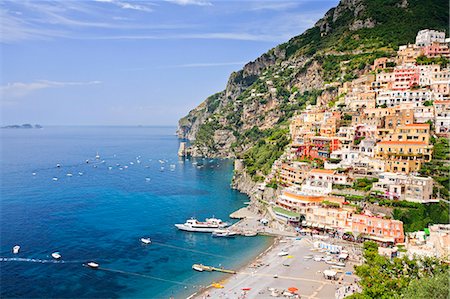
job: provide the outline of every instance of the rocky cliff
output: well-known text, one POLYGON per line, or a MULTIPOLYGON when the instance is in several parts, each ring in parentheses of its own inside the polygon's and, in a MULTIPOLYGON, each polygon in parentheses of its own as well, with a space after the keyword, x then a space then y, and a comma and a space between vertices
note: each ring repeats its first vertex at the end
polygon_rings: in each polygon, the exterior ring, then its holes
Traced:
POLYGON ((336 7, 331 9, 311 29, 272 49, 255 60, 246 64, 241 71, 232 73, 224 90, 208 98, 179 121, 178 136, 193 141, 188 151, 195 156, 243 157, 252 151, 256 145, 278 142, 277 132, 286 133, 289 119, 298 111, 303 109, 310 104, 331 105, 338 95, 337 88, 344 82, 354 79, 369 68, 374 59, 393 54, 398 45, 413 40, 417 31, 424 28, 445 29, 448 25, 448 0, 342 0, 336 7))

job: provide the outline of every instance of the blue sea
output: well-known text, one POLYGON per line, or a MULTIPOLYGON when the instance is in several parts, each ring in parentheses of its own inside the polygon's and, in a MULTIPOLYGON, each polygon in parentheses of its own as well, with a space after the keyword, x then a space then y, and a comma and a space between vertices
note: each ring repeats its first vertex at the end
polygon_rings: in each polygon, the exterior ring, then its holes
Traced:
POLYGON ((194 272, 191 264, 200 263, 234 269, 243 265, 269 246, 270 239, 264 237, 225 239, 213 238, 208 234, 197 234, 178 231, 173 225, 192 217, 204 218, 214 216, 230 222, 228 215, 242 206, 249 198, 230 188, 233 161, 213 159, 184 160, 177 157, 179 142, 172 127, 47 127, 43 129, 1 129, 0 250, 0 298, 170 298, 184 298, 196 291, 199 287, 224 278, 223 274, 194 272), (82 265, 89 261, 97 261, 102 269, 94 271, 82 265), (58 250, 62 256, 61 262, 54 262, 50 254, 58 250), (151 237, 153 244, 144 246, 140 241, 140 237, 151 237), (21 245, 20 254, 14 255, 11 250, 14 245, 21 245), (95 158, 97 151, 100 159, 95 158))

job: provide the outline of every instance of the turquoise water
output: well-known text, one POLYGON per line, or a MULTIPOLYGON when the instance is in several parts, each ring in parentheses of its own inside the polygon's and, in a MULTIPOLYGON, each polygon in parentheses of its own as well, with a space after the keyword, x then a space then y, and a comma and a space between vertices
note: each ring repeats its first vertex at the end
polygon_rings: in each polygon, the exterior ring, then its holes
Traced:
POLYGON ((205 285, 224 277, 217 273, 197 273, 190 268, 194 262, 229 268, 239 267, 267 247, 270 239, 262 237, 227 239, 211 238, 210 234, 196 234, 177 231, 173 224, 180 223, 193 216, 200 218, 215 216, 227 221, 229 213, 243 206, 246 196, 229 188, 232 172, 232 161, 202 159, 196 160, 203 168, 192 164, 193 160, 181 160, 176 156, 179 142, 173 133, 175 128, 159 127, 48 127, 43 129, 1 130, 1 156, 0 173, 1 177, 0 258, 0 297, 45 298, 157 298, 183 298, 197 290, 199 285, 205 285), (90 260, 97 261, 105 270, 91 270, 81 265, 90 260), (145 247, 138 239, 148 235, 156 243, 145 247), (59 250, 63 262, 53 263, 50 254, 59 250), (10 249, 18 243, 21 247, 20 253, 14 256, 10 249), (159 160, 166 160, 163 172, 159 160), (97 150, 101 158, 95 161, 97 150))

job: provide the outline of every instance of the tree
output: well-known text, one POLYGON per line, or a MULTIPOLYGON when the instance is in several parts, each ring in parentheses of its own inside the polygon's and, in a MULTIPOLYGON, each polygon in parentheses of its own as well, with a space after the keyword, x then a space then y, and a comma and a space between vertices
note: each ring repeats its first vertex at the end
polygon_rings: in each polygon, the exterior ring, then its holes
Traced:
POLYGON ((432 277, 427 277, 420 279, 413 280, 409 285, 405 291, 403 298, 408 299, 424 298, 431 299, 446 299, 450 298, 449 289, 449 274, 447 270, 446 272, 440 273, 432 277))
POLYGON ((374 242, 364 242, 364 255, 365 263, 359 266, 355 266, 355 272, 361 279, 359 283, 362 288, 362 293, 353 295, 345 298, 357 299, 366 298, 397 298, 401 297, 408 292, 410 287, 412 296, 406 298, 434 298, 439 299, 448 297, 439 297, 445 293, 441 290, 447 290, 448 286, 442 280, 441 275, 447 276, 449 272, 449 266, 434 258, 415 258, 411 260, 408 257, 389 259, 378 254, 378 245, 374 242), (415 295, 415 287, 419 287, 424 294, 428 294, 429 289, 434 287, 437 289, 431 293, 437 297, 415 295))

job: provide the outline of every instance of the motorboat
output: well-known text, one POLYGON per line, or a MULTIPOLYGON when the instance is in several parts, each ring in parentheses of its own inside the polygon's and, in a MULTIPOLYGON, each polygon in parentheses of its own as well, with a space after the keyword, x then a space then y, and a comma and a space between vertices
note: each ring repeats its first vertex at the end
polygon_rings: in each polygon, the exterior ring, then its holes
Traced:
POLYGON ((100 158, 100 156, 98 152, 97 151, 95 158, 95 159, 99 160, 100 158))
POLYGON ((243 233, 244 236, 249 237, 253 237, 257 235, 257 232, 249 231, 247 231, 243 233))
POLYGON ((229 226, 229 224, 224 222, 220 219, 214 218, 208 218, 203 222, 201 222, 194 218, 188 220, 183 224, 175 224, 176 227, 180 230, 194 232, 204 232, 211 233, 218 229, 224 228, 228 226, 229 226))
POLYGON ((20 250, 20 246, 19 245, 15 245, 12 249, 13 254, 18 254, 20 250))
POLYGON ((53 252, 51 255, 53 258, 57 260, 61 258, 61 256, 59 252, 53 252))
POLYGON ((211 272, 212 271, 213 271, 212 267, 203 265, 204 264, 195 264, 192 266, 192 270, 193 269, 200 272, 207 271, 211 272))
POLYGON ((71 173, 67 173, 66 176, 68 177, 72 177, 74 175, 71 173))
POLYGON ((151 239, 149 238, 142 238, 140 239, 143 244, 151 244, 151 239))
POLYGON ((89 262, 88 261, 87 266, 92 269, 97 269, 99 268, 99 264, 94 262, 89 262))
POLYGON ((219 237, 228 238, 234 238, 236 234, 236 233, 229 230, 221 230, 219 229, 212 232, 212 237, 219 238, 219 237))
POLYGON ((56 164, 56 167, 59 168, 62 166, 60 164, 56 164))
POLYGON ((57 177, 53 177, 52 180, 54 181, 58 181, 58 178, 57 177))

